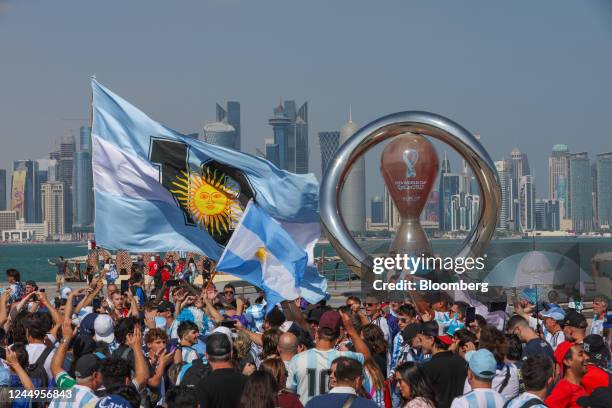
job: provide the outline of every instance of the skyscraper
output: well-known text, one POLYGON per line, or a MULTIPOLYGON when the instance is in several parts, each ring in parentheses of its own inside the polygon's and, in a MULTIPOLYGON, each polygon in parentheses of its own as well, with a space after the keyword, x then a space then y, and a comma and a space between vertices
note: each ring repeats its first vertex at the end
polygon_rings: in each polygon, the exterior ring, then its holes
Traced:
POLYGON ((497 229, 500 231, 508 231, 508 224, 510 209, 511 192, 510 188, 512 177, 510 163, 506 160, 495 161, 495 163, 501 190, 501 204, 500 213, 497 225, 497 229))
POLYGON ((36 191, 38 164, 32 160, 18 160, 14 162, 11 186, 11 205, 10 209, 17 212, 17 220, 22 219, 29 223, 34 223, 36 220, 36 191))
MULTIPOLYGON (((347 177, 341 192, 340 209, 345 223, 350 232, 359 234, 365 231, 366 227, 365 223, 366 219, 365 172, 365 160, 363 156, 355 161, 347 177)), ((352 121, 351 115, 349 115, 349 121, 342 128, 340 132, 340 144, 346 142, 360 127, 352 121)))
MULTIPOLYGON (((440 201, 442 204, 442 213, 439 221, 443 231, 453 231, 452 214, 452 197, 458 195, 460 192, 461 176, 462 175, 448 172, 441 175, 442 187, 440 197, 440 201)), ((461 206, 457 203, 456 203, 457 208, 461 206)))
POLYGON ((220 104, 216 104, 216 122, 223 122, 231 125, 234 129, 235 134, 234 139, 234 150, 241 150, 241 112, 240 103, 236 101, 228 101, 224 109, 220 104))
POLYGON ((446 195, 444 188, 444 176, 446 173, 450 173, 450 162, 448 158, 446 150, 444 153, 444 158, 442 161, 440 168, 439 185, 438 189, 439 193, 439 209, 438 213, 439 229, 441 231, 446 231, 445 227, 445 223, 446 207, 451 197, 446 195))
POLYGON ((267 122, 272 126, 274 135, 274 144, 279 145, 279 167, 292 172, 299 173, 308 173, 308 158, 309 154, 308 139, 308 106, 306 101, 298 110, 294 101, 290 100, 280 104, 274 110, 274 116, 267 122))
POLYGON ((579 153, 570 154, 569 159, 569 166, 570 170, 569 174, 570 182, 570 201, 571 207, 570 211, 572 222, 572 229, 578 233, 593 231, 593 187, 590 161, 586 152, 579 153))
POLYGON ((336 131, 330 131, 326 132, 318 132, 320 146, 321 156, 321 175, 323 176, 326 172, 328 166, 331 160, 334 156, 339 147, 340 132, 336 131))
POLYGON ((280 168, 280 149, 278 144, 274 143, 274 139, 265 139, 265 158, 276 166, 280 168))
POLYGON ((0 169, 0 211, 5 211, 6 209, 7 202, 6 185, 6 170, 2 169, 0 169))
POLYGON ((554 199, 566 199, 565 194, 567 190, 565 186, 568 176, 568 162, 569 150, 567 145, 561 144, 555 144, 549 157, 548 186, 549 198, 554 199))
POLYGON ((536 225, 535 222, 535 189, 534 180, 531 175, 526 175, 521 177, 519 184, 520 194, 519 203, 520 201, 520 217, 522 230, 523 232, 535 230, 536 225))
POLYGON ((596 155, 597 177, 597 203, 598 223, 601 228, 609 229, 612 224, 612 152, 609 152, 596 155))
POLYGON ((59 157, 59 181, 64 183, 64 189, 65 199, 63 203, 63 207, 65 212, 63 219, 65 223, 64 228, 65 233, 72 233, 73 209, 72 194, 74 161, 74 154, 76 150, 76 141, 73 135, 62 137, 60 144, 59 157))
POLYGON ((224 122, 213 122, 205 125, 203 129, 204 139, 206 143, 233 149, 238 150, 239 141, 237 139, 237 132, 233 126, 224 122))
POLYGON ((61 239, 65 232, 65 227, 66 223, 64 219, 66 211, 65 210, 66 196, 65 183, 61 182, 48 182, 41 185, 41 194, 44 218, 48 226, 48 235, 50 239, 57 240, 61 239))
POLYGON ((90 127, 85 126, 81 126, 79 130, 79 147, 81 151, 86 151, 90 153, 91 155, 91 147, 92 139, 91 134, 92 128, 90 127))
POLYGON ((379 196, 374 196, 371 200, 371 223, 382 223, 384 222, 383 199, 379 196))
POLYGON ((94 210, 93 180, 92 169, 92 159, 89 150, 80 150, 74 154, 73 183, 72 195, 73 203, 73 232, 93 232, 94 210))
POLYGON ((528 159, 526 153, 522 153, 518 148, 514 148, 511 153, 512 173, 512 181, 514 194, 513 199, 518 199, 520 192, 520 181, 521 177, 527 175, 531 174, 528 159))

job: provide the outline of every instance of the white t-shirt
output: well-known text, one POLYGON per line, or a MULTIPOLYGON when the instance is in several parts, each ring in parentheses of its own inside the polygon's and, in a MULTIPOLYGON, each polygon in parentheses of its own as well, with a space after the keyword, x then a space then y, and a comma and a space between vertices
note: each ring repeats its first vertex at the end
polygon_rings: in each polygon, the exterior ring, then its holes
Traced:
MULTIPOLYGON (((519 393, 520 389, 519 374, 519 370, 513 363, 509 363, 500 369, 496 369, 496 373, 492 383, 492 389, 496 391, 507 399, 516 397, 519 393), (505 380, 508 373, 509 375, 506 386, 500 391, 505 380)), ((464 394, 469 393, 472 389, 466 377, 464 388, 464 394)))
POLYGON ((451 404, 451 408, 502 408, 506 401, 504 397, 497 392, 491 389, 478 388, 464 395, 454 398, 451 404))
POLYGON ((391 345, 392 339, 390 339, 390 331, 386 317, 381 315, 377 318, 372 320, 371 323, 374 324, 380 328, 384 335, 385 340, 391 345))
POLYGON ((348 357, 356 360, 363 364, 364 358, 362 354, 349 351, 340 351, 333 349, 324 351, 315 349, 310 349, 294 356, 288 364, 288 374, 286 388, 299 394, 301 403, 305 406, 308 401, 314 397, 328 392, 329 380, 329 371, 332 361, 339 357, 348 357))
MULTIPOLYGON (((28 361, 30 365, 34 364, 47 347, 45 344, 26 344, 26 350, 28 354, 29 361, 28 361)), ((52 384, 53 378, 51 370, 51 362, 56 350, 53 349, 45 360, 44 365, 45 370, 48 376, 48 384, 52 384)))

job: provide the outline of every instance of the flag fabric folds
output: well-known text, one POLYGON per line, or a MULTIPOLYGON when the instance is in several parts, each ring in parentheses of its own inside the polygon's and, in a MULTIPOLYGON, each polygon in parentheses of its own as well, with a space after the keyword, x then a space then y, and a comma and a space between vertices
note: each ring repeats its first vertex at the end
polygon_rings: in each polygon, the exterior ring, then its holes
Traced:
POLYGON ((254 203, 250 202, 245 210, 244 214, 238 226, 227 245, 217 265, 218 271, 234 275, 263 289, 266 295, 267 309, 271 309, 282 300, 293 300, 301 296, 300 285, 308 263, 308 255, 304 249, 297 244, 283 227, 254 203))
POLYGON ((145 252, 185 251, 205 254, 216 262, 231 239, 248 203, 253 200, 262 211, 278 222, 295 243, 307 252, 307 266, 302 280, 304 297, 310 302, 316 302, 324 296, 327 283, 314 267, 313 248, 320 235, 318 204, 319 185, 313 174, 294 174, 278 168, 266 160, 230 149, 212 145, 183 135, 156 122, 134 106, 92 79, 93 101, 92 146, 92 163, 95 197, 95 230, 97 243, 106 249, 145 252))

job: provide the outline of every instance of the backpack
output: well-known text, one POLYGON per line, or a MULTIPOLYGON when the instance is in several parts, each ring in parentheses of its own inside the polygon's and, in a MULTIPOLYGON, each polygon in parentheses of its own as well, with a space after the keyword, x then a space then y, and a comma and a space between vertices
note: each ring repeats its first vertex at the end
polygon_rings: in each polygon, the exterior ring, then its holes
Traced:
POLYGON ((162 269, 161 267, 156 270, 156 271, 153 278, 154 280, 154 287, 159 290, 160 289, 161 289, 163 285, 162 278, 162 269))
POLYGON ((205 377, 212 371, 210 365, 203 363, 200 359, 196 359, 189 363, 184 365, 181 369, 178 376, 177 381, 177 385, 185 386, 190 387, 194 387, 205 377))
POLYGON ((45 369, 44 365, 47 358, 53 350, 53 347, 47 346, 35 362, 27 367, 26 371, 36 389, 49 387, 48 375, 45 369))

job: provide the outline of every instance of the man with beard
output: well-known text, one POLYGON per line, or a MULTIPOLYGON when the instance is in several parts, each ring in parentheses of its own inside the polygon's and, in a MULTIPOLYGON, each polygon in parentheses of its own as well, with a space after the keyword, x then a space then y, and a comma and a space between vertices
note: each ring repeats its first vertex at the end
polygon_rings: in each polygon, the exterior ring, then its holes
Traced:
POLYGON ((581 386, 582 379, 586 372, 587 368, 588 357, 581 344, 574 344, 567 341, 560 344, 554 353, 556 361, 561 372, 562 377, 546 400, 546 405, 550 408, 578 408, 577 400, 579 397, 586 396, 586 390, 581 386))

